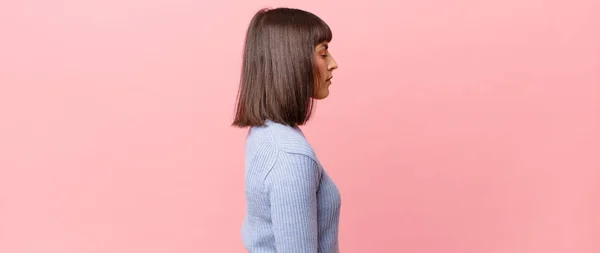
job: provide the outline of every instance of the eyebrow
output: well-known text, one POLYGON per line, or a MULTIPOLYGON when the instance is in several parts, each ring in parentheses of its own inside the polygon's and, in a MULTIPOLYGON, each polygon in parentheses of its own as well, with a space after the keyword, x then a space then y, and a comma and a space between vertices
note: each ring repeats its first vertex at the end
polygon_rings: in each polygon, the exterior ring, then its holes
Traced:
POLYGON ((327 51, 328 47, 328 44, 322 44, 321 47, 324 47, 327 51))

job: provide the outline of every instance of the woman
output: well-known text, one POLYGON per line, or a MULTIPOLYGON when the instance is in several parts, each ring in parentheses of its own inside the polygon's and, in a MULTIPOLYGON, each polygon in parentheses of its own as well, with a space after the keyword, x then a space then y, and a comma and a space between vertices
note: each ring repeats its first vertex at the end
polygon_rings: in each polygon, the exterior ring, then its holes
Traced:
POLYGON ((340 195, 336 186, 324 171, 311 147, 299 127, 307 122, 310 117, 314 101, 328 97, 333 70, 337 69, 337 64, 328 51, 328 44, 333 36, 327 24, 314 14, 298 9, 280 8, 261 10, 253 17, 247 30, 243 58, 243 65, 234 126, 249 128, 245 146, 245 182, 246 212, 241 229, 243 245, 251 253, 259 252, 296 253, 323 253, 338 252, 338 226, 340 207, 340 195))

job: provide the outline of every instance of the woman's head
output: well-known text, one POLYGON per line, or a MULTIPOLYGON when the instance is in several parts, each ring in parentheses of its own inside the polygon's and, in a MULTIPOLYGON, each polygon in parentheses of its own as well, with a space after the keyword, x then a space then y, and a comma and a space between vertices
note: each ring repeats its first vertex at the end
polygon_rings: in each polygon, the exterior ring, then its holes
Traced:
POLYGON ((332 38, 332 33, 328 25, 316 15, 302 10, 286 8, 262 9, 253 17, 247 30, 243 56, 243 63, 234 126, 242 127, 262 125, 266 119, 288 125, 302 125, 310 118, 314 99, 323 99, 329 95, 328 87, 331 83, 332 71, 337 68, 337 64, 328 52, 328 44, 332 38))

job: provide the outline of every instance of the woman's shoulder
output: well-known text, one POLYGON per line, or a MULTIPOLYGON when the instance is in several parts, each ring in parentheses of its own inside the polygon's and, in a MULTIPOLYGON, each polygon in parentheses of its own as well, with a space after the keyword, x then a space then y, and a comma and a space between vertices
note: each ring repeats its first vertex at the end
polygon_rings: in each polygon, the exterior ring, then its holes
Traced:
POLYGON ((314 151, 299 128, 286 125, 270 121, 266 121, 263 126, 252 127, 249 132, 248 137, 246 141, 249 146, 263 149, 267 146, 280 152, 304 155, 315 158, 314 151))

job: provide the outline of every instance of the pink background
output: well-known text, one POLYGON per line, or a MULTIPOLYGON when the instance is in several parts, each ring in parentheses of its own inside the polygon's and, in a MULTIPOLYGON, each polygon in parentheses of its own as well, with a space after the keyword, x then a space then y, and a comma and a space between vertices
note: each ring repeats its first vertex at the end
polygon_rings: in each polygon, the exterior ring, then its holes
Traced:
POLYGON ((499 1, 308 1, 249 1, 131 0, 55 1, 28 0, 0 2, 0 253, 244 252, 238 233, 244 210, 242 149, 245 130, 230 128, 245 29, 253 13, 264 6, 289 6, 310 10, 329 23, 335 34, 330 50, 339 64, 329 98, 318 103, 316 115, 304 130, 325 166, 342 191, 343 200, 340 239, 342 253, 385 252, 466 252, 507 253, 600 252, 600 2, 592 0, 560 1, 519 0, 499 1))

